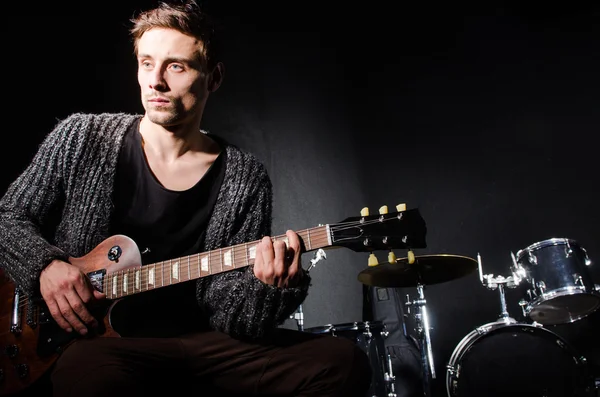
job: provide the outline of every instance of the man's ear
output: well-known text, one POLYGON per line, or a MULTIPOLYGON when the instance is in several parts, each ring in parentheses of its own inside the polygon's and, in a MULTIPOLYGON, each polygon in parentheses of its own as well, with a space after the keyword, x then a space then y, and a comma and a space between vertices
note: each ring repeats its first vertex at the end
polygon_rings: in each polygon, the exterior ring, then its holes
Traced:
POLYGON ((213 92, 217 90, 220 86, 223 80, 225 71, 224 64, 220 62, 216 64, 216 65, 210 75, 207 88, 209 92, 213 92))

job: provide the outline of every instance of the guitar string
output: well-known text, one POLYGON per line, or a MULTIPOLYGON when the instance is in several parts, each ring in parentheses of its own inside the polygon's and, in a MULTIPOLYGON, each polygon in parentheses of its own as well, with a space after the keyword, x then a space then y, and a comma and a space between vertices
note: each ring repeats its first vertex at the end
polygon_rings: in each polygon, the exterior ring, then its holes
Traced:
MULTIPOLYGON (((133 272, 141 270, 141 276, 139 279, 140 286, 144 284, 148 281, 150 269, 155 268, 154 281, 155 286, 159 282, 163 286, 190 281, 197 278, 205 272, 207 276, 224 272, 221 271, 214 273, 216 269, 223 269, 224 265, 222 252, 227 248, 221 248, 208 253, 192 254, 177 259, 180 263, 179 269, 184 269, 185 273, 181 273, 189 278, 186 280, 181 277, 174 283, 165 284, 165 280, 172 276, 172 271, 166 274, 165 270, 171 268, 173 260, 169 260, 150 264, 146 266, 119 270, 108 274, 104 275, 105 286, 112 287, 111 282, 113 276, 122 276, 128 273, 127 290, 134 290, 136 281, 133 272), (203 258, 208 258, 208 268, 211 270, 200 270, 201 262, 203 258), (188 274, 188 261, 190 270, 188 274), (218 255, 216 251, 220 252, 218 255)), ((247 256, 247 252, 255 242, 233 246, 232 251, 232 258, 241 257, 243 258, 247 256)), ((327 241, 327 232, 323 230, 311 234, 311 240, 312 244, 322 244, 327 241)), ((29 296, 26 294, 21 294, 18 308, 22 308, 28 305, 29 296)), ((230 270, 246 267, 252 263, 240 265, 236 265, 230 270)), ((155 289, 157 287, 151 287, 144 291, 155 289)), ((137 292, 142 292, 141 289, 137 292)))
MULTIPOLYGON (((207 253, 192 254, 177 259, 176 262, 188 261, 187 266, 190 270, 192 265, 190 261, 194 256, 195 266, 199 269, 196 276, 191 276, 195 273, 188 269, 188 280, 178 277, 175 283, 172 282, 173 268, 169 274, 170 282, 166 285, 170 285, 194 280, 203 277, 201 272, 208 273, 204 276, 211 276, 229 270, 223 270, 223 257, 222 252, 229 250, 233 251, 231 256, 235 259, 239 255, 247 257, 248 246, 259 243, 258 241, 239 244, 232 247, 226 247, 214 250, 207 253), (200 270, 200 265, 201 261, 204 257, 208 257, 208 267, 211 269, 206 271, 200 270), (211 256, 217 256, 219 262, 213 266, 211 262, 211 256), (222 270, 215 273, 211 268, 218 267, 222 270), (215 253, 219 251, 219 256, 215 253)), ((149 277, 148 273, 151 267, 160 268, 161 278, 161 286, 165 286, 165 281, 164 271, 172 266, 173 260, 168 260, 137 268, 132 268, 115 271, 104 276, 105 285, 111 284, 112 276, 124 275, 126 273, 135 273, 136 270, 141 270, 142 275, 139 280, 140 286, 149 277), (170 261, 170 265, 166 264, 170 261)), ((329 245, 329 237, 333 238, 335 233, 328 232, 326 226, 316 227, 297 231, 298 235, 307 234, 311 245, 315 245, 324 246, 329 245)), ((358 226, 365 226, 397 219, 396 216, 387 218, 379 218, 362 222, 345 222, 328 225, 331 232, 337 232, 350 229, 354 229, 358 226)), ((22 294, 18 309, 22 308, 28 305, 28 295, 22 294)), ((128 291, 130 286, 133 291, 136 283, 135 277, 130 282, 128 276, 127 287, 128 291)), ((231 270, 245 267, 253 263, 249 263, 237 266, 235 264, 231 270)), ((285 238, 285 235, 272 237, 274 241, 280 239, 285 238)), ((137 292, 142 292, 150 290, 150 288, 143 291, 140 287, 137 292)), ((156 283, 157 276, 155 272, 154 278, 156 283)), ((117 296, 111 299, 116 299, 121 298, 117 296)), ((128 292, 125 296, 133 294, 128 292)))
MULTIPOLYGON (((117 292, 120 288, 121 294, 117 293, 115 298, 127 296, 165 286, 165 280, 169 279, 166 285, 171 285, 221 273, 250 265, 251 262, 229 268, 224 262, 223 251, 232 251, 233 263, 239 255, 239 250, 243 251, 241 257, 247 256, 248 245, 257 244, 257 241, 230 247, 226 247, 203 254, 194 254, 194 271, 188 270, 187 277, 178 277, 173 283, 173 263, 183 262, 183 267, 178 264, 177 271, 179 276, 179 269, 186 267, 185 258, 182 262, 180 258, 148 265, 142 268, 125 269, 110 274, 123 277, 127 272, 127 282, 120 280, 117 286, 117 292), (201 260, 208 256, 208 270, 200 270, 200 264, 201 260), (153 269, 159 268, 159 272, 155 271, 153 276, 154 280, 153 287, 149 287, 149 273, 153 269), (217 259, 213 265, 211 255, 217 255, 217 259), (135 279, 137 270, 141 273, 139 280, 135 279), (158 273, 160 277, 160 286, 157 285, 158 273), (145 281, 147 286, 145 290, 141 288, 145 281), (165 277, 165 269, 169 274, 165 277), (141 286, 136 288, 136 283, 141 286), (124 291, 122 286, 126 286, 124 291)), ((299 235, 307 234, 310 245, 324 246, 329 245, 329 234, 325 226, 297 231, 299 235), (310 230, 315 230, 312 235, 308 234, 310 230)), ((357 226, 369 225, 395 219, 396 217, 366 221, 362 223, 356 221, 329 225, 331 231, 340 231, 346 229, 353 229, 357 226)), ((273 240, 285 238, 285 235, 273 237, 273 240)), ((188 262, 187 268, 192 267, 188 262)), ((331 235, 333 241, 333 232, 331 235)))

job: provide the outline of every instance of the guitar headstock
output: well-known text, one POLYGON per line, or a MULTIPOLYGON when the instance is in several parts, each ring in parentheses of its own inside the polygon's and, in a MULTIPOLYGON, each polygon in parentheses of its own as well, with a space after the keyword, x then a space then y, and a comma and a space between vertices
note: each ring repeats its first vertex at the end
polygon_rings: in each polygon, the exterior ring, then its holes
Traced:
POLYGON ((345 247, 357 252, 371 252, 379 250, 426 248, 426 236, 427 230, 425 222, 417 208, 407 210, 404 205, 398 205, 395 212, 388 212, 386 206, 381 207, 378 215, 369 215, 368 209, 363 209, 360 216, 346 218, 342 222, 330 225, 332 240, 332 245, 345 247))

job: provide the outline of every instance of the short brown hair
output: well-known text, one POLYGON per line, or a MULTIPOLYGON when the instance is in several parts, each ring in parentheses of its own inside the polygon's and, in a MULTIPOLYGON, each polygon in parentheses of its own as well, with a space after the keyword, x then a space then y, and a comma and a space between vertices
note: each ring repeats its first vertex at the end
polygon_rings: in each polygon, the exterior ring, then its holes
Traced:
POLYGON ((177 2, 162 2, 155 8, 142 12, 131 20, 133 27, 129 30, 133 40, 135 55, 138 51, 138 43, 142 35, 149 30, 155 28, 165 28, 174 29, 185 34, 192 36, 199 40, 202 45, 200 52, 204 65, 208 72, 212 71, 219 60, 219 47, 216 23, 209 15, 202 10, 195 0, 185 0, 177 2))

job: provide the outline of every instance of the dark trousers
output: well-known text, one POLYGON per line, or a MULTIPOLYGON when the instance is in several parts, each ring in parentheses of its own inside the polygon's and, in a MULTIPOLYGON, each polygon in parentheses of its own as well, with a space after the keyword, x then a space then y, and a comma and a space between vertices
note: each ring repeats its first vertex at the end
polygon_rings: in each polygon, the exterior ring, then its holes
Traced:
POLYGON ((55 396, 105 396, 115 395, 138 396, 166 393, 173 397, 179 395, 199 396, 262 395, 285 396, 326 396, 365 397, 368 390, 372 372, 367 356, 358 346, 348 339, 278 328, 276 335, 267 342, 244 342, 215 331, 209 331, 177 338, 96 338, 79 340, 68 347, 58 360, 51 376, 55 396))

